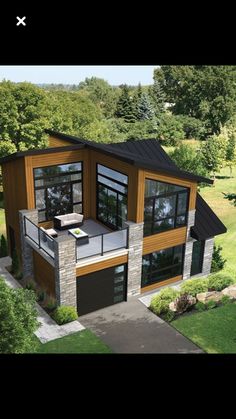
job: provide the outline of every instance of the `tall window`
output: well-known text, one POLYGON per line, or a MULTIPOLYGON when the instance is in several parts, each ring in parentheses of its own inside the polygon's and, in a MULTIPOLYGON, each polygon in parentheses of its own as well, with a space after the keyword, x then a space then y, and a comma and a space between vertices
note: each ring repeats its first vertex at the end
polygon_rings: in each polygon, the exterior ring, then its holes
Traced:
POLYGON ((202 272, 203 258, 204 255, 205 241, 195 241, 193 244, 192 257, 191 272, 191 276, 194 275, 198 274, 202 272))
POLYGON ((127 220, 127 201, 128 179, 127 175, 121 173, 117 171, 111 169, 100 164, 97 164, 97 219, 102 222, 109 227, 115 230, 123 227, 123 223, 127 220))
POLYGON ((183 265, 184 245, 178 246, 162 250, 143 256, 142 263, 142 281, 141 286, 144 287, 148 285, 168 279, 176 276, 182 274, 183 269, 183 265))
POLYGON ((144 234, 145 236, 154 234, 171 229, 186 225, 187 221, 187 214, 189 194, 189 189, 184 187, 162 182, 147 179, 145 183, 145 194, 144 217, 144 234))
POLYGON ((76 163, 67 164, 38 168, 34 169, 34 176, 35 198, 36 207, 39 211, 39 222, 52 220, 54 216, 73 212, 80 213, 82 212, 82 162, 78 162, 76 163))

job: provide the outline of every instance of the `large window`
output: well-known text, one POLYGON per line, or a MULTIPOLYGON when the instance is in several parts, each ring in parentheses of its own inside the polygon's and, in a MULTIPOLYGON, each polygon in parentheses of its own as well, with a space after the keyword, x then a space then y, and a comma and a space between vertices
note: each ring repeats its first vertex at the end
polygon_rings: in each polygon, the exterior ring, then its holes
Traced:
POLYGON ((203 259, 204 253, 205 241, 195 241, 193 244, 192 257, 191 272, 191 276, 194 275, 198 274, 202 272, 203 259))
POLYGON ((127 220, 127 201, 128 179, 126 175, 99 164, 97 164, 97 219, 102 222, 109 227, 113 229, 118 229, 123 227, 123 223, 127 220))
POLYGON ((35 198, 36 207, 39 211, 39 222, 52 220, 54 216, 73 212, 82 213, 82 162, 38 168, 34 169, 34 176, 35 198))
POLYGON ((154 234, 171 229, 186 225, 187 221, 187 215, 189 191, 188 188, 167 183, 147 179, 145 183, 145 194, 144 217, 144 234, 145 236, 154 234))
POLYGON ((184 245, 178 246, 162 250, 143 256, 142 263, 142 282, 141 286, 144 287, 148 285, 168 279, 176 276, 182 274, 183 266, 184 245))

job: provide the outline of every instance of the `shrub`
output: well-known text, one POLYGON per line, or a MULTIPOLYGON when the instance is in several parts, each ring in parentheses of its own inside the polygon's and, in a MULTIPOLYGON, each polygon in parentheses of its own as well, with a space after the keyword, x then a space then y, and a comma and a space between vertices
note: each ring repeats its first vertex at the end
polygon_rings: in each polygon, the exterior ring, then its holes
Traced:
POLYGON ((12 259, 12 272, 15 276, 16 275, 19 273, 20 267, 18 255, 16 249, 13 250, 12 259))
POLYGON ((165 321, 169 322, 173 321, 175 317, 175 313, 169 309, 164 313, 163 313, 162 317, 165 321))
POLYGON ((184 282, 181 286, 181 294, 187 293, 195 297, 198 293, 204 292, 208 291, 208 280, 206 279, 195 279, 191 280, 188 280, 184 282))
POLYGON ((29 281, 26 285, 25 288, 29 290, 36 291, 36 286, 34 282, 33 281, 29 281))
POLYGON ((172 288, 166 288, 162 290, 157 294, 157 295, 152 298, 151 303, 149 308, 156 314, 159 315, 168 311, 170 302, 171 302, 175 300, 179 294, 177 291, 172 288))
POLYGON ((207 177, 208 176, 208 172, 204 166, 200 155, 196 151, 194 148, 189 146, 190 145, 181 144, 180 146, 175 148, 174 151, 170 152, 169 154, 171 158, 176 164, 180 169, 192 172, 198 175, 207 177))
POLYGON ((0 241, 0 257, 4 257, 8 255, 7 241, 4 235, 2 233, 0 241))
POLYGON ((225 274, 217 274, 210 276, 208 279, 208 285, 209 289, 217 291, 220 291, 234 283, 234 280, 229 276, 225 274))
POLYGON ((43 291, 38 291, 37 294, 37 301, 40 302, 44 300, 45 296, 45 292, 43 291))
POLYGON ((232 300, 228 295, 224 295, 221 300, 221 302, 224 306, 225 305, 232 302, 232 300))
POLYGON ((49 310, 50 311, 52 311, 56 309, 57 305, 55 298, 51 298, 49 297, 45 306, 45 308, 49 310))
POLYGON ((71 306, 59 306, 61 307, 57 307, 53 313, 52 318, 60 325, 68 323, 77 319, 78 317, 77 313, 75 308, 71 306))
POLYGON ((194 308, 201 312, 201 311, 205 311, 206 309, 206 305, 203 303, 199 301, 195 304, 194 308))
POLYGON ((218 306, 216 305, 218 305, 216 301, 211 300, 209 301, 204 305, 206 305, 206 309, 212 309, 216 307, 218 306))
POLYGON ((221 253, 222 253, 222 246, 218 246, 214 245, 212 258, 211 271, 213 273, 223 269, 226 262, 226 259, 224 259, 221 253))
MULTIPOLYGON (((175 301, 176 307, 177 314, 178 313, 182 313, 188 310, 193 304, 192 297, 186 293, 185 293, 183 294, 182 294, 178 297, 177 297, 175 301)), ((196 302, 195 298, 194 301, 195 302, 196 302)))

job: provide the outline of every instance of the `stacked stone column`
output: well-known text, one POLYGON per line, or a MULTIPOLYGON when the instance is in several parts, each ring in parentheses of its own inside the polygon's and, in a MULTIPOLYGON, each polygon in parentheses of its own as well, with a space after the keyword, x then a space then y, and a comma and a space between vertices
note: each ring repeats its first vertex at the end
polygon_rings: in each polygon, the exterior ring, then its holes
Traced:
POLYGON ((195 214, 196 210, 194 209, 195 210, 190 210, 188 216, 187 233, 185 247, 184 263, 183 272, 183 279, 187 279, 190 277, 191 269, 192 258, 193 242, 194 241, 190 235, 190 230, 193 225, 194 227, 195 219, 195 214))
POLYGON ((54 255, 55 271, 55 281, 56 299, 58 305, 65 305, 74 306, 76 309, 77 304, 76 285, 76 239, 69 235, 63 235, 55 239, 54 255))
POLYGON ((124 224, 128 227, 128 242, 129 246, 128 261, 127 286, 127 293, 128 297, 135 295, 140 294, 141 286, 142 264, 143 239, 143 223, 135 223, 128 221, 124 224))

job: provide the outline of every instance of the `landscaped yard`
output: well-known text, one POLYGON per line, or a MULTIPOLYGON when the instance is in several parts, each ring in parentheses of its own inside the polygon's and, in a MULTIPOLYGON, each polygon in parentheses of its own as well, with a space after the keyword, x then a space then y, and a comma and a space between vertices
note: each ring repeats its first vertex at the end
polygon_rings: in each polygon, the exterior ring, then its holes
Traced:
POLYGON ((178 331, 198 345, 205 351, 209 353, 236 353, 236 303, 232 303, 214 309, 190 315, 183 316, 171 323, 178 331))
POLYGON ((85 353, 89 354, 94 353, 98 354, 99 353, 110 353, 112 352, 109 347, 102 342, 97 336, 93 334, 90 330, 87 329, 80 332, 75 333, 52 341, 42 345, 36 337, 38 347, 36 352, 41 354, 42 353, 77 353, 75 354, 81 353, 85 353))

